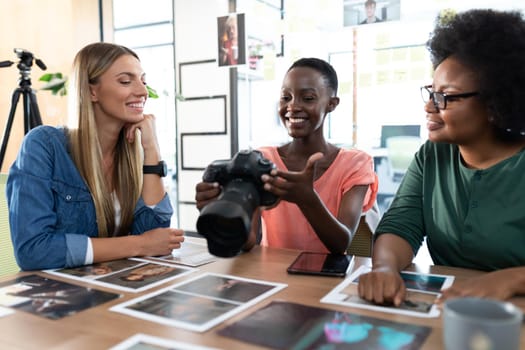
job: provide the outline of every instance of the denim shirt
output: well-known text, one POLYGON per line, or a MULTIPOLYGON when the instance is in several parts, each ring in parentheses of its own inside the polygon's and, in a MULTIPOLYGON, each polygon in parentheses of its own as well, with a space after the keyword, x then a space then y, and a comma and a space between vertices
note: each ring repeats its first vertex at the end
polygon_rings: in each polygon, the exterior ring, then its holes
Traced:
MULTIPOLYGON (((84 265, 89 237, 98 237, 95 207, 90 191, 71 158, 65 129, 61 127, 39 126, 30 131, 24 138, 16 160, 10 169, 6 189, 8 204, 11 235, 17 263, 24 270, 32 270, 78 266, 84 265)), ((145 205, 141 197, 135 208, 131 234, 136 235, 158 227, 169 227, 173 210, 167 194, 157 205, 152 208, 145 205)))

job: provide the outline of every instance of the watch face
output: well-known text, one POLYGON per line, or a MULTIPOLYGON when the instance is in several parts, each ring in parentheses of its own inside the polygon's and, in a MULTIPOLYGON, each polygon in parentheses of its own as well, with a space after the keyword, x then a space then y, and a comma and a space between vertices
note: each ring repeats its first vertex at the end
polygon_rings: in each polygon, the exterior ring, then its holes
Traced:
POLYGON ((167 166, 167 165, 164 161, 160 161, 159 164, 159 165, 161 168, 161 174, 159 174, 163 177, 167 176, 168 171, 167 166))

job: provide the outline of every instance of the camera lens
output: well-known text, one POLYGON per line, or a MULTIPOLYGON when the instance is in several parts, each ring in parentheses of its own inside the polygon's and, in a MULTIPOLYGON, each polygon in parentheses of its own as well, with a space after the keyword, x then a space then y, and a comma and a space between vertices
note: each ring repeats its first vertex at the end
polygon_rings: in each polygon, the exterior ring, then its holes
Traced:
POLYGON ((198 229, 201 234, 207 238, 209 252, 215 256, 224 257, 232 257, 238 254, 241 250, 247 239, 249 227, 247 228, 240 215, 238 216, 228 218, 221 215, 210 213, 204 213, 200 217, 198 223, 198 229))
POLYGON ((197 231, 207 239, 208 249, 211 254, 221 257, 231 257, 237 255, 242 249, 250 234, 252 217, 257 207, 261 205, 270 205, 276 202, 278 198, 263 188, 263 184, 260 178, 262 174, 268 174, 275 165, 263 157, 260 151, 250 151, 244 150, 239 152, 230 160, 218 160, 209 165, 203 175, 203 180, 207 182, 217 181, 223 186, 222 193, 213 201, 206 205, 201 211, 197 221, 197 231))
POLYGON ((206 238, 208 243, 208 249, 211 254, 221 257, 231 257, 236 255, 240 252, 250 233, 252 216, 259 202, 259 196, 255 187, 252 183, 241 181, 234 181, 224 188, 223 192, 216 201, 210 203, 203 208, 197 221, 197 231, 206 238))

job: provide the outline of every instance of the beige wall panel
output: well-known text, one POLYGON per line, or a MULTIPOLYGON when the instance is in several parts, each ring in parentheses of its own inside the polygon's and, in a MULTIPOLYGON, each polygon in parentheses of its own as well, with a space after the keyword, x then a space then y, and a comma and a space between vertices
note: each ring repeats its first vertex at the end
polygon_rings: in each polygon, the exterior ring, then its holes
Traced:
MULTIPOLYGON (((16 62, 12 66, 0 69, 0 126, 2 141, 4 136, 5 126, 9 113, 13 91, 18 87, 19 70, 16 66, 18 58, 13 51, 14 48, 22 48, 33 53, 36 58, 40 58, 47 66, 47 71, 43 71, 34 64, 31 71, 32 88, 39 89, 43 84, 37 80, 46 72, 62 72, 68 75, 74 56, 79 49, 90 42, 99 41, 98 0, 0 0, 0 31, 2 35, 0 50, 0 61, 11 61, 16 62)), ((67 98, 54 96, 48 91, 38 91, 36 95, 42 119, 44 124, 55 125, 66 124, 67 98)), ((6 172, 14 160, 24 133, 23 126, 23 109, 21 96, 17 109, 9 139, 7 151, 1 171, 6 172)))

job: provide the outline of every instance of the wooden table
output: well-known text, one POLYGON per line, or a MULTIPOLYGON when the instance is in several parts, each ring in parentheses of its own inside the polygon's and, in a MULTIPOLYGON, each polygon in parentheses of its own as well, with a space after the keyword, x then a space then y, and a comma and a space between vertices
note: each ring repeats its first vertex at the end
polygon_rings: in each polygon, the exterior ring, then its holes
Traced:
MULTIPOLYGON (((423 349, 443 349, 441 318, 420 318, 328 304, 320 304, 320 299, 341 282, 340 278, 294 275, 287 274, 286 268, 300 252, 293 250, 285 250, 272 248, 256 247, 250 252, 231 259, 219 259, 215 262, 199 267, 197 271, 173 282, 139 293, 127 293, 119 291, 123 297, 58 320, 51 320, 18 310, 12 315, 0 318, 0 349, 108 349, 138 332, 174 340, 224 349, 263 349, 257 346, 218 335, 216 331, 227 325, 239 320, 274 300, 284 300, 322 308, 350 312, 395 321, 422 325, 432 327, 432 331, 423 345, 423 349), (288 287, 204 333, 194 332, 139 319, 119 313, 109 311, 110 307, 139 296, 195 276, 204 272, 209 272, 241 276, 241 277, 287 283, 288 287)), ((469 270, 436 266, 414 266, 410 269, 418 272, 454 275, 459 280, 477 275, 482 272, 469 270)), ((354 269, 363 264, 370 265, 370 259, 355 257, 354 269)), ((515 297, 511 301, 525 310, 525 297, 515 297)), ((4 277, 0 281, 4 281, 28 274, 28 272, 22 272, 15 275, 4 277)), ((521 348, 525 349, 525 332, 522 326, 521 348)), ((51 276, 52 278, 83 285, 87 284, 51 276)), ((116 292, 111 289, 93 286, 97 289, 116 292)), ((43 271, 36 274, 51 277, 43 271)))

